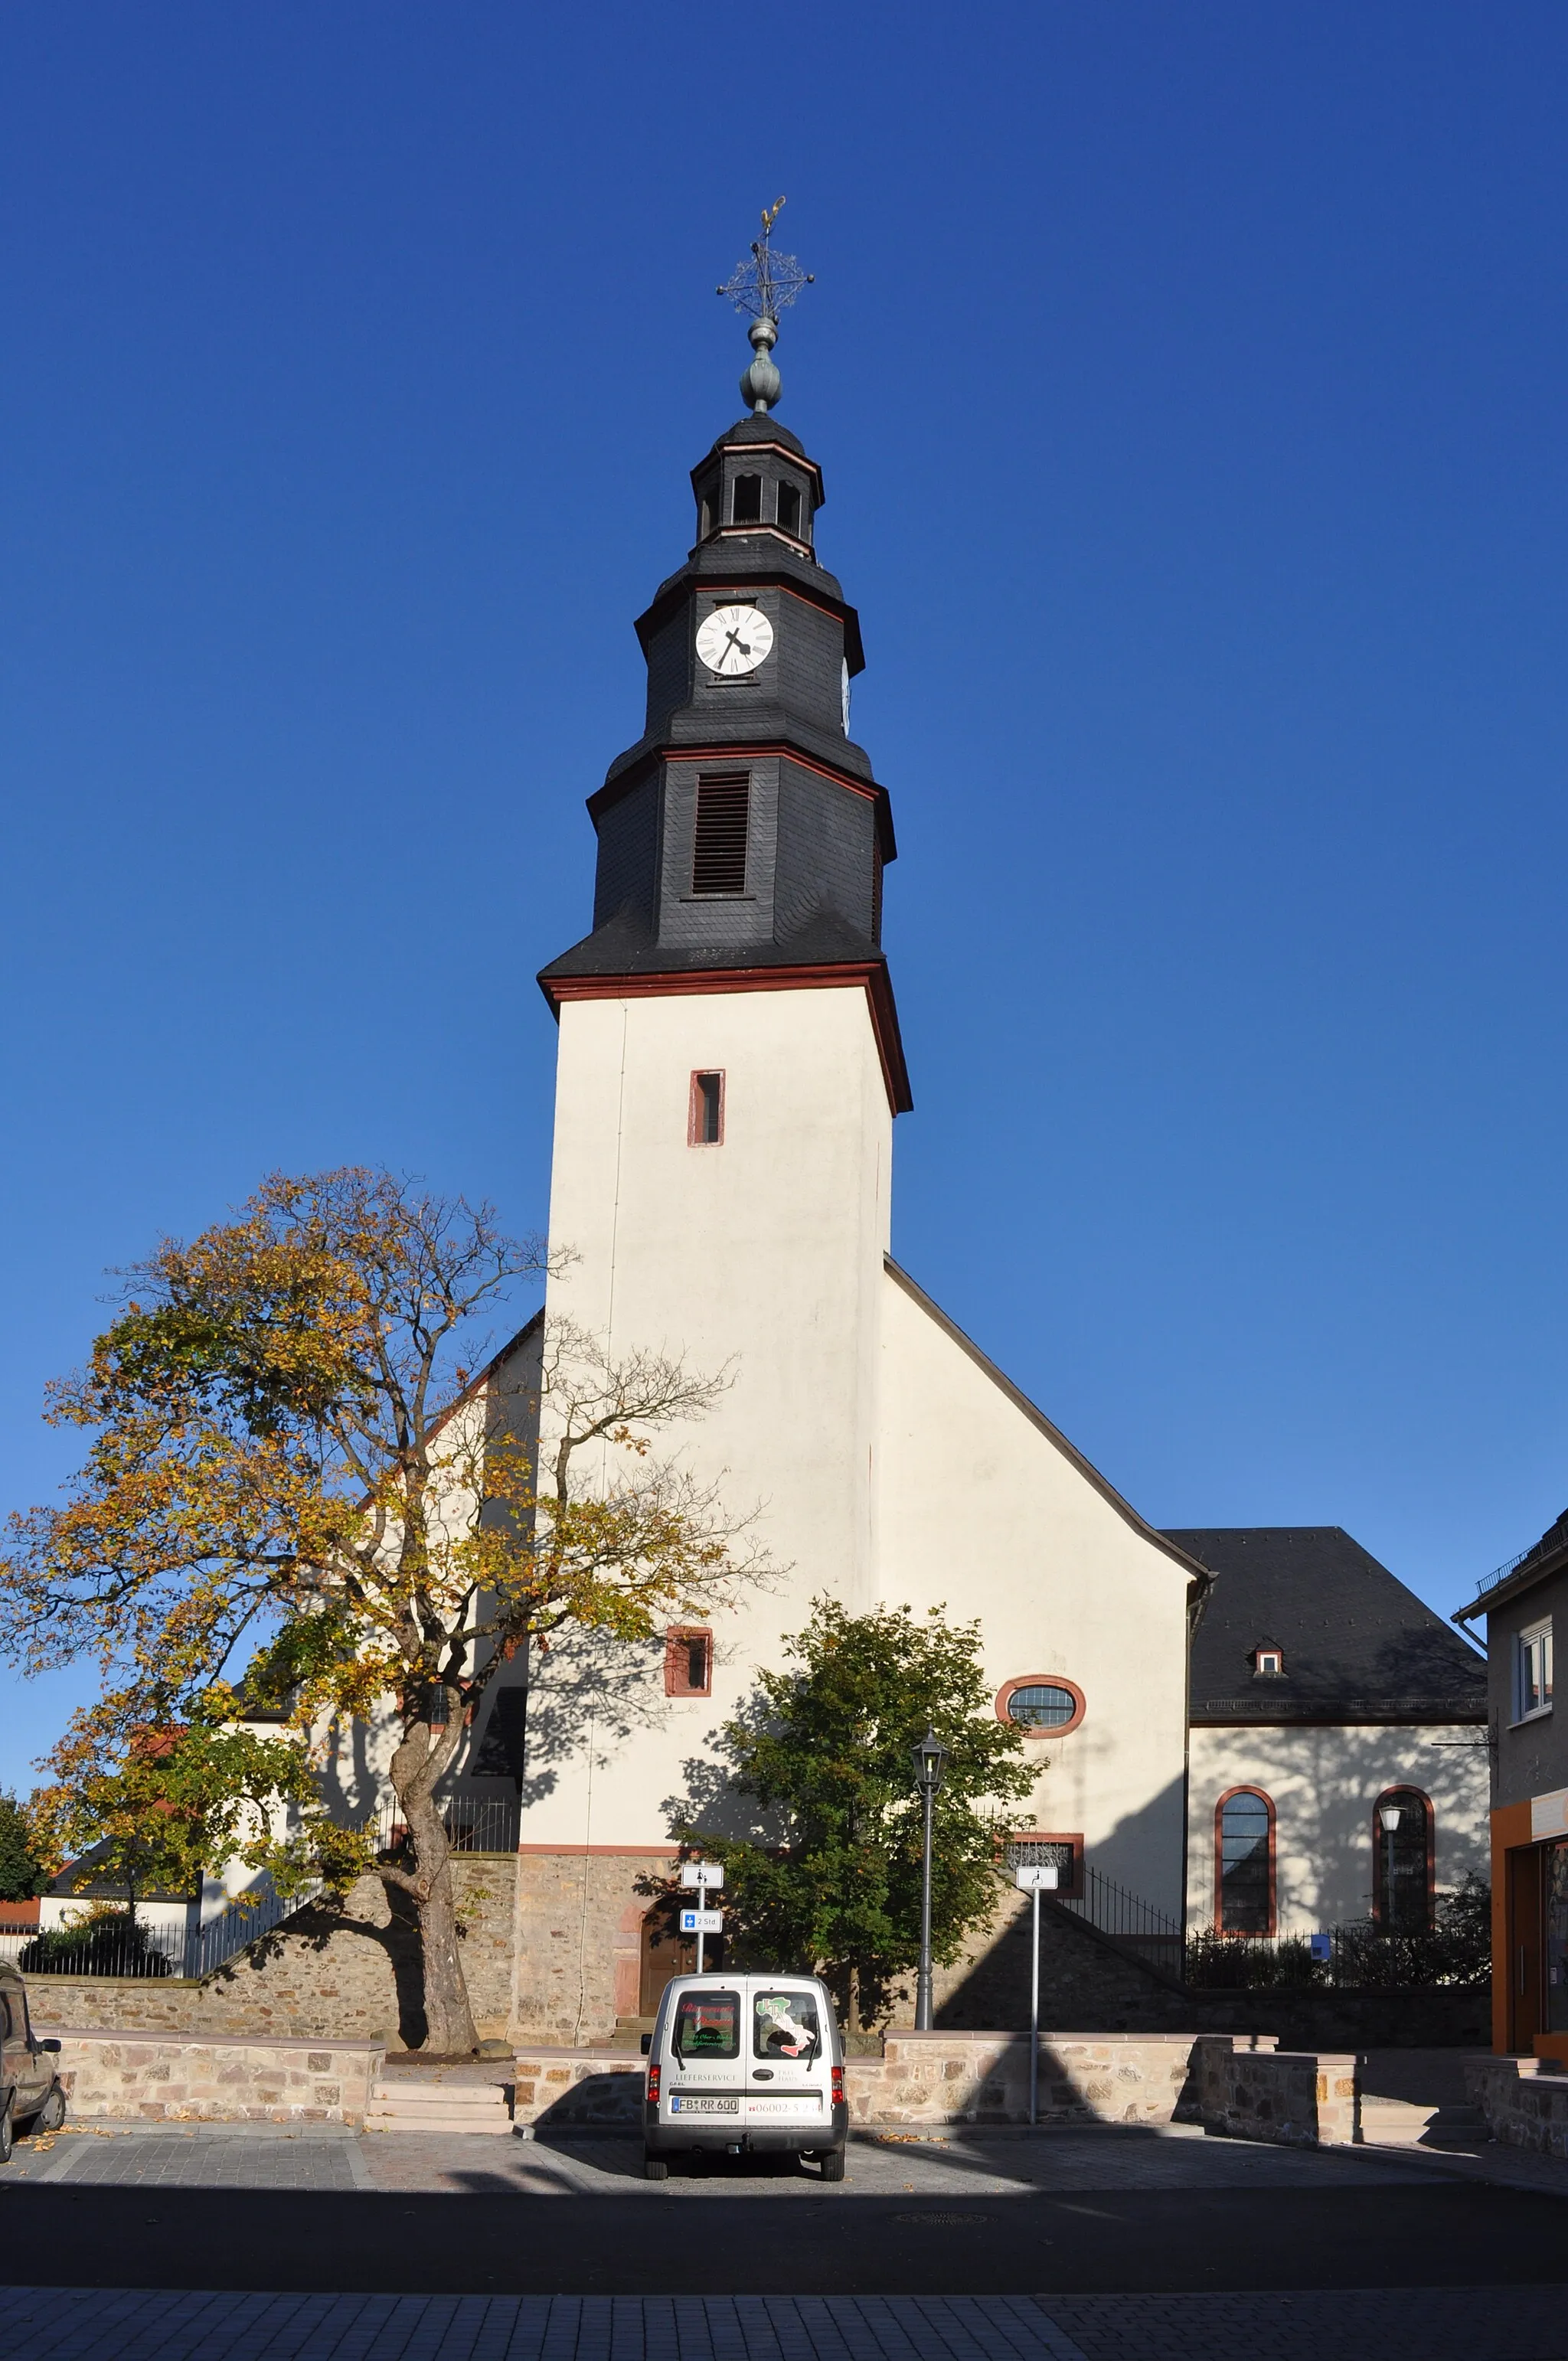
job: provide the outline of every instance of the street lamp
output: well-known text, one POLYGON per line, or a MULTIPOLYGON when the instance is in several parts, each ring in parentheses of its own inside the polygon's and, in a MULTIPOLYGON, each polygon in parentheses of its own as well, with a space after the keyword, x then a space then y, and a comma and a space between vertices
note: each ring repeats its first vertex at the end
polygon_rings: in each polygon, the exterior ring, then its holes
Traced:
POLYGON ((1396 1925, 1395 1882, 1395 1834, 1401 1822, 1401 1808, 1396 1805, 1379 1806, 1378 1817, 1386 1839, 1386 1865, 1385 1869, 1386 1931, 1394 1933, 1396 1925))
POLYGON ((922 1795, 924 1817, 921 1932, 916 2006, 916 2031, 932 2030, 932 1984, 931 1917, 933 1811, 934 1796, 940 1786, 947 1752, 929 1727, 924 1738, 912 1750, 917 1783, 922 1795))

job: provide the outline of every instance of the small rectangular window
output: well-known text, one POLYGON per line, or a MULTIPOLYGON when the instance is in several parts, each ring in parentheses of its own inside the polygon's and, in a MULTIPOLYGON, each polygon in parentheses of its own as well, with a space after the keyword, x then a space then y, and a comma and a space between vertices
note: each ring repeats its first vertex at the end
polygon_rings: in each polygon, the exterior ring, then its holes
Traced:
POLYGON ((692 873, 693 895, 738 896, 745 893, 749 833, 750 776, 742 774, 700 777, 697 782, 692 873))
POLYGON ((712 1632, 703 1628, 673 1628, 666 1633, 665 1694, 675 1697, 704 1697, 711 1695, 712 1632))
POLYGON ((733 490, 732 521, 737 523, 762 521, 762 478, 760 475, 743 474, 735 477, 733 490))
POLYGON ((1551 1710, 1552 1704, 1553 1669, 1552 1628, 1549 1620, 1517 1635, 1515 1642, 1515 1719, 1521 1720, 1551 1710))
POLYGON ((799 537, 801 514, 801 493, 799 488, 788 482, 781 481, 778 487, 777 500, 777 522, 782 530, 795 537, 799 537))
POLYGON ((718 1145, 724 1142, 724 1073, 722 1070, 693 1072, 691 1079, 688 1115, 688 1145, 718 1145))

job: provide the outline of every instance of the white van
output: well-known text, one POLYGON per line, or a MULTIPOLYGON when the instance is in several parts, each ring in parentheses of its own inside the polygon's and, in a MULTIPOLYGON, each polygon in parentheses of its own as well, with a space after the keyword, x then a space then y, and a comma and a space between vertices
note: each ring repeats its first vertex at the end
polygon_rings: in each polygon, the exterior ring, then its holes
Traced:
POLYGON ((641 2043, 649 2059, 643 2110, 646 2177, 666 2179, 673 2154, 787 2152, 817 2159, 823 2180, 842 2180, 849 2121, 841 2041, 827 1988, 810 1976, 719 1973, 675 1976, 660 2001, 654 2029, 641 2043))

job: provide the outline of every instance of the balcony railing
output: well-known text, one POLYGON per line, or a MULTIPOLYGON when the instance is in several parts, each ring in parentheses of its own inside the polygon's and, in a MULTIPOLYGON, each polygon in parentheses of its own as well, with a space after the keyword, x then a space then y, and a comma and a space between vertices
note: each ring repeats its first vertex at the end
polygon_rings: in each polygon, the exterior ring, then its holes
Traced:
MULTIPOLYGON (((438 1800, 442 1819, 454 1851, 461 1853, 516 1854, 521 1834, 521 1805, 515 1797, 499 1798, 458 1796, 438 1800)), ((396 1854, 408 1845, 409 1831, 397 1799, 389 1797, 381 1804, 377 1817, 378 1845, 382 1853, 396 1854)))

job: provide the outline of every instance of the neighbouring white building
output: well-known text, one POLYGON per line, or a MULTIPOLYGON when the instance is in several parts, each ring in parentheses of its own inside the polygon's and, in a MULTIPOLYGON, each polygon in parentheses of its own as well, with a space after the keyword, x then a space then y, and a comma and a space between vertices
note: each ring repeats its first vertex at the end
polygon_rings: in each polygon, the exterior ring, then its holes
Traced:
POLYGON ((1188 1924, 1226 1934, 1302 1935, 1367 1918, 1405 1930, 1429 1924, 1437 1894, 1487 1868, 1488 1747, 1486 1659, 1341 1528, 1188 1529, 1170 1535, 1217 1576, 1198 1617, 1191 1651, 1188 1924))

